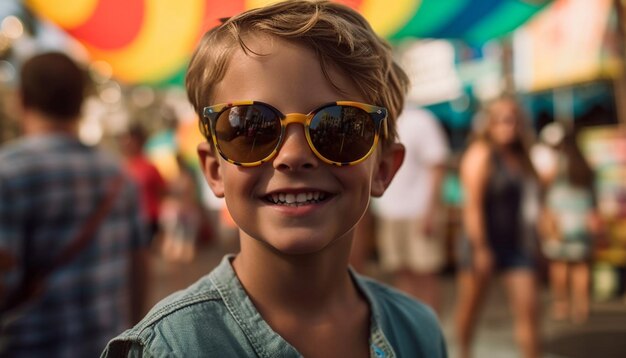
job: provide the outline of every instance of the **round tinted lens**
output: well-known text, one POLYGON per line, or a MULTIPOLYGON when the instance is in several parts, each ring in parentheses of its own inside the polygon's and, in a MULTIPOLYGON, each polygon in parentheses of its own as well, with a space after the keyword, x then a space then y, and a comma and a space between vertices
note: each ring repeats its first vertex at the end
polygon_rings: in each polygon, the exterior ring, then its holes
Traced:
POLYGON ((233 161, 245 164, 260 161, 268 157, 277 146, 280 138, 281 130, 280 118, 271 109, 261 105, 254 104, 252 105, 244 105, 231 107, 220 114, 216 124, 216 130, 217 144, 219 149, 225 157, 233 161))
POLYGON ((374 143, 376 130, 374 122, 366 111, 356 107, 335 105, 324 108, 315 115, 310 124, 309 133, 312 142, 316 150, 324 157, 329 160, 342 163, 347 163, 356 161, 363 158, 370 150, 374 143))

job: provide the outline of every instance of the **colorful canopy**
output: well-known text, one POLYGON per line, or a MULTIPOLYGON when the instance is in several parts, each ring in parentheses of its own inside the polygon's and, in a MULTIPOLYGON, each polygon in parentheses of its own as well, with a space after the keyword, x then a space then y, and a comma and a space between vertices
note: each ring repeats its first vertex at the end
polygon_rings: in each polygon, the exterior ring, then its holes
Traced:
MULTIPOLYGON (((220 18, 231 16, 246 9, 263 6, 276 0, 65 0, 25 0, 27 6, 40 16, 58 25, 83 44, 94 59, 108 62, 112 67, 114 75, 120 80, 127 83, 168 84, 180 84, 188 58, 200 36, 220 18)), ((380 35, 393 41, 409 37, 422 38, 459 38, 475 44, 509 33, 545 6, 550 0, 336 0, 360 11, 380 35)))

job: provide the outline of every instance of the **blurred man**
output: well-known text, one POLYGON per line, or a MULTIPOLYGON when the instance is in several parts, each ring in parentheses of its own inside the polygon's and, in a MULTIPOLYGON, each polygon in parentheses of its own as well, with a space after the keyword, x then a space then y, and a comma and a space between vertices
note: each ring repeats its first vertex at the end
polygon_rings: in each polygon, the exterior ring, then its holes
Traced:
POLYGON ((0 356, 93 357, 98 355, 109 339, 128 327, 138 316, 145 291, 144 282, 146 232, 140 214, 137 189, 111 156, 81 143, 78 138, 78 122, 87 84, 85 72, 67 56, 59 53, 45 53, 28 60, 22 67, 19 90, 21 117, 25 136, 0 150, 0 256, 3 262, 0 266, 0 356))
POLYGON ((399 141, 407 147, 404 161, 394 180, 381 198, 375 201, 373 208, 378 220, 377 240, 382 269, 391 274, 394 286, 414 296, 438 311, 440 304, 438 275, 445 262, 445 247, 437 217, 440 201, 440 188, 449 151, 442 129, 434 116, 425 110, 405 108, 398 120, 399 141))

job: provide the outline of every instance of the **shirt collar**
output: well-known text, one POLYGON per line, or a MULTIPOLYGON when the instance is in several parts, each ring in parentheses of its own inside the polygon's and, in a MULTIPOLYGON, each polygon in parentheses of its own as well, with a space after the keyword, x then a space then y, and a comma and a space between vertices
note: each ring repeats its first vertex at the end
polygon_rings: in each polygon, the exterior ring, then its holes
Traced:
MULTIPOLYGON (((231 263, 235 256, 233 253, 225 256, 222 261, 210 276, 210 280, 214 284, 230 313, 238 324, 257 353, 261 357, 273 357, 278 356, 291 357, 300 356, 296 349, 292 346, 273 330, 261 316, 243 288, 232 267, 231 263)), ((370 307, 371 312, 370 319, 370 347, 371 357, 380 358, 395 358, 395 353, 384 334, 380 325, 381 319, 381 308, 362 278, 351 269, 348 270, 357 287, 364 295, 370 307)))

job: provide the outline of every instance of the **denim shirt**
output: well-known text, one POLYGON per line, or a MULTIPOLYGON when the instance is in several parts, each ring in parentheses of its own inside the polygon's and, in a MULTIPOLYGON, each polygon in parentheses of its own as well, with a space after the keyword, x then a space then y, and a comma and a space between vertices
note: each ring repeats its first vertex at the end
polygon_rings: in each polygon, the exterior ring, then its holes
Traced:
MULTIPOLYGON (((213 271, 186 289, 173 294, 156 305, 140 323, 109 342, 101 357, 303 357, 300 353, 269 326, 259 313, 241 285, 231 265, 234 255, 227 255, 213 271)), ((370 329, 370 356, 378 358, 407 357, 447 357, 444 339, 436 318, 432 311, 424 305, 391 288, 350 271, 351 276, 368 301, 371 310, 370 329)))

